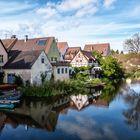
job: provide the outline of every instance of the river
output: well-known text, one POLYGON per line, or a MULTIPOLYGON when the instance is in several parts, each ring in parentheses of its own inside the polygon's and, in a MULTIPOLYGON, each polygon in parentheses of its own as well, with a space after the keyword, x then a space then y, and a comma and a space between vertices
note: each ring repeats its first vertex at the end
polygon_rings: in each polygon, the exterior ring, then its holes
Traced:
POLYGON ((112 87, 110 86, 103 89, 94 89, 90 90, 89 94, 85 94, 67 95, 55 98, 43 99, 33 99, 29 98, 23 99, 22 103, 16 108, 12 111, 6 111, 0 110, 0 140, 50 140, 86 140, 140 140, 140 82, 136 82, 129 84, 123 84, 119 87, 112 87))

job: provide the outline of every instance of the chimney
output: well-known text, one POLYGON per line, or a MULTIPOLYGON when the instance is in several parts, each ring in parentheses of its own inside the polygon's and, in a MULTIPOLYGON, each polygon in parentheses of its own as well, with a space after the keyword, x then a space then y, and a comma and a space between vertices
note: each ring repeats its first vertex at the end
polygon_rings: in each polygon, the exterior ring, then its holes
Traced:
POLYGON ((28 39, 28 35, 25 35, 24 43, 25 41, 26 43, 28 39))
POLYGON ((11 39, 16 38, 16 35, 12 35, 11 38, 11 39))

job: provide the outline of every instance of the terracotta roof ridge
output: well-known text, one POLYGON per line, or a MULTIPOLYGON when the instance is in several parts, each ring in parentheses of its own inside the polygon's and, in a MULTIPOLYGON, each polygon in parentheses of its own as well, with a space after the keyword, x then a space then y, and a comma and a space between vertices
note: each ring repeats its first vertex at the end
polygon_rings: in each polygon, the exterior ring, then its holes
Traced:
POLYGON ((110 45, 110 43, 95 43, 91 44, 92 43, 89 44, 85 44, 85 46, 88 45, 110 45))

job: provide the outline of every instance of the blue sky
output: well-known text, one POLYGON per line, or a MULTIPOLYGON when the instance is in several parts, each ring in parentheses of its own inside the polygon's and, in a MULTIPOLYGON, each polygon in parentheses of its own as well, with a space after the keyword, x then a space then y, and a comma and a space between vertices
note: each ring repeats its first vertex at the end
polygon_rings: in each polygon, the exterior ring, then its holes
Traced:
POLYGON ((29 38, 35 37, 48 36, 54 36, 60 41, 67 41, 70 46, 79 46, 84 47, 85 44, 90 43, 101 43, 108 42, 111 44, 111 48, 116 49, 123 50, 123 43, 125 39, 129 38, 136 33, 140 33, 140 0, 21 0, 0 0, 0 29, 1 35, 0 33, 0 38, 10 37, 12 34, 16 34, 18 38, 23 38, 27 33, 29 36, 29 38))

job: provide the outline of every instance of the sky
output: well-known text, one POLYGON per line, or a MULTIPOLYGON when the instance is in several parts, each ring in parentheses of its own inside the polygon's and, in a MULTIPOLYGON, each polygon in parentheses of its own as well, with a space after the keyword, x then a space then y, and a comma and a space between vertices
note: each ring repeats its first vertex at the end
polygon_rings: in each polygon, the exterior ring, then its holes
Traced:
POLYGON ((117 50, 123 50, 123 44, 125 40, 130 38, 136 33, 140 33, 140 0, 0 0, 0 38, 9 38, 12 34, 17 35, 18 38, 24 38, 25 34, 29 36, 29 38, 37 37, 54 36, 59 42, 64 41, 68 42, 68 45, 71 47, 81 46, 83 48, 85 44, 98 43, 110 43, 112 49, 117 50))

